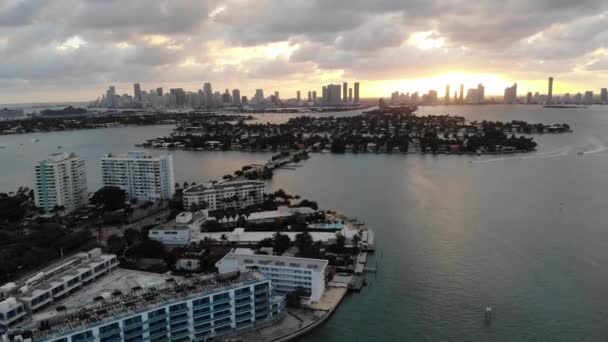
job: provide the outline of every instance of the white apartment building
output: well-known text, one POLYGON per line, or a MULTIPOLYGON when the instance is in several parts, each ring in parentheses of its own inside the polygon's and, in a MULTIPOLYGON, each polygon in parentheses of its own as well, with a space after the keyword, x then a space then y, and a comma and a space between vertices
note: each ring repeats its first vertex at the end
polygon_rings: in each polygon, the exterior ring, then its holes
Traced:
POLYGON ((48 159, 38 162, 35 166, 35 179, 34 183, 35 199, 36 206, 42 209, 47 213, 51 213, 56 206, 65 208, 62 213, 68 213, 86 204, 87 202, 87 190, 85 162, 76 155, 72 153, 59 153, 50 155, 48 159))
POLYGON ((309 294, 308 303, 317 302, 320 300, 325 290, 326 268, 328 264, 328 260, 266 255, 256 255, 251 249, 241 248, 237 248, 230 252, 219 261, 215 265, 220 274, 227 273, 238 270, 244 272, 252 270, 256 270, 262 273, 271 280, 275 290, 280 293, 286 293, 294 291, 299 287, 304 288, 309 294))
POLYGON ((266 184, 261 181, 232 181, 234 182, 216 183, 209 183, 193 186, 184 190, 183 194, 184 208, 188 209, 195 205, 201 205, 203 202, 208 204, 207 210, 214 210, 232 208, 243 208, 254 205, 263 203, 263 198, 266 188, 266 184))
POLYGON ((107 154, 101 159, 103 185, 118 187, 126 191, 130 198, 135 198, 139 200, 147 200, 170 199, 173 195, 175 191, 173 160, 172 155, 164 155, 157 157, 153 157, 142 151, 133 151, 126 154, 117 155, 107 154))

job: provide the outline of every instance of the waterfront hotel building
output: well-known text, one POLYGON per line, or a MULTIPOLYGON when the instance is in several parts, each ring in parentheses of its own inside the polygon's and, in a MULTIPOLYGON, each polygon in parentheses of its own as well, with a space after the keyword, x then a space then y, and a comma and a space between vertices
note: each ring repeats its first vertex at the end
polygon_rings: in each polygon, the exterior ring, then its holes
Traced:
POLYGON ((87 202, 87 191, 85 162, 76 155, 72 153, 58 153, 50 155, 46 160, 38 162, 35 166, 35 174, 34 187, 35 203, 38 208, 43 209, 45 213, 49 214, 59 207, 63 207, 62 213, 68 213, 86 204, 87 202))
POLYGON ((261 181, 232 181, 234 182, 216 183, 209 183, 192 186, 184 190, 183 195, 184 208, 189 209, 196 205, 201 205, 203 202, 208 204, 207 210, 215 210, 231 208, 243 208, 262 203, 264 199, 263 196, 267 185, 261 181))
POLYGON ((221 259, 215 265, 220 274, 237 270, 243 271, 256 270, 263 273, 271 280, 276 291, 280 293, 288 293, 294 291, 299 287, 304 289, 308 295, 306 301, 309 304, 320 300, 325 290, 326 280, 326 268, 328 264, 328 260, 281 256, 277 256, 254 254, 251 249, 243 248, 236 248, 221 259))
POLYGON ((142 151, 133 151, 126 154, 117 155, 107 154, 101 159, 102 175, 103 185, 118 187, 126 191, 129 197, 145 201, 149 200, 170 199, 173 195, 175 191, 174 170, 172 155, 164 155, 157 157, 153 157, 142 151))
POLYGON ((159 286, 145 288, 137 287, 124 292, 119 291, 108 298, 95 298, 85 305, 52 312, 20 330, 21 338, 13 333, 8 339, 17 342, 22 338, 31 338, 32 342, 46 341, 57 342, 125 342, 148 341, 153 342, 170 341, 174 342, 203 341, 219 336, 227 336, 270 325, 285 313, 286 303, 286 296, 274 294, 271 282, 260 273, 250 272, 241 274, 235 273, 222 276, 202 276, 179 281, 169 281, 159 286))

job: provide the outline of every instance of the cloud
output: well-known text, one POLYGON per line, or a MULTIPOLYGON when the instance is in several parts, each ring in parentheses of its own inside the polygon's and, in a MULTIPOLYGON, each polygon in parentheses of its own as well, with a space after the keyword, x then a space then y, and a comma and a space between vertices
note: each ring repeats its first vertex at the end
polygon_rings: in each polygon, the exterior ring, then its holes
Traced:
POLYGON ((463 0, 379 0, 375 1, 361 0, 131 0, 4 0, 0 5, 0 102, 11 102, 16 95, 40 94, 40 89, 77 89, 88 93, 66 92, 66 96, 87 97, 103 91, 109 83, 139 82, 201 85, 205 81, 219 82, 228 87, 255 88, 267 83, 278 88, 280 82, 289 86, 314 88, 331 79, 346 77, 372 81, 412 78, 456 70, 501 74, 508 78, 543 78, 549 73, 579 82, 594 73, 589 82, 599 82, 608 70, 604 51, 608 51, 608 3, 604 0, 515 0, 505 1, 483 0, 474 2, 463 0))

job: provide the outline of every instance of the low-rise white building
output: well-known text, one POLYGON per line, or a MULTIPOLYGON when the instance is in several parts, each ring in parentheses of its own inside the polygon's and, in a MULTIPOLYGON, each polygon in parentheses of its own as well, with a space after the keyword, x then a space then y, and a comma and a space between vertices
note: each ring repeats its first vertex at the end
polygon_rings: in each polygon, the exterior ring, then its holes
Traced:
POLYGON ((81 288, 84 285, 90 283, 117 268, 118 262, 116 255, 110 254, 101 254, 101 249, 97 248, 85 253, 79 253, 74 256, 69 258, 62 262, 42 271, 30 278, 19 284, 19 289, 15 291, 12 295, 18 302, 22 303, 25 310, 30 313, 36 312, 50 304, 58 301, 81 288))
POLYGON ((148 237, 152 240, 158 241, 168 246, 178 246, 182 247, 190 245, 191 241, 191 230, 200 227, 200 223, 206 219, 208 213, 205 209, 194 213, 190 212, 183 212, 177 215, 175 219, 175 222, 157 226, 151 229, 148 234, 148 237))
POLYGON ((22 320, 27 314, 25 310, 24 305, 13 297, 10 297, 0 302, 0 332, 9 328, 9 327, 22 320))
POLYGON ((214 210, 232 208, 243 208, 262 203, 266 188, 266 183, 261 181, 232 181, 234 182, 216 183, 207 183, 193 186, 184 190, 183 197, 184 207, 188 208, 205 203, 208 205, 207 210, 214 210))
POLYGON ((188 226, 168 225, 151 228, 148 235, 148 237, 152 240, 158 241, 165 245, 170 246, 187 246, 190 244, 191 240, 190 228, 188 226))
POLYGON ((308 303, 317 302, 320 300, 325 290, 326 280, 326 268, 328 264, 328 260, 266 255, 257 255, 250 249, 237 248, 229 253, 216 263, 216 267, 220 274, 227 273, 238 270, 244 272, 251 270, 257 270, 261 272, 272 281, 274 289, 280 293, 288 293, 294 291, 299 287, 305 289, 309 294, 307 301, 308 303))

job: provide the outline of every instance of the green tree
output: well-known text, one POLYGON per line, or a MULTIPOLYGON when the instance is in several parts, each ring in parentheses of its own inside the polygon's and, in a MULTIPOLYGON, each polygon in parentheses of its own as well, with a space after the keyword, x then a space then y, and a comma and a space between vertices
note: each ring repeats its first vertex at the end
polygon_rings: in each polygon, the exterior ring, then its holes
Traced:
POLYGON ((288 235, 282 234, 278 232, 274 234, 273 239, 273 252, 277 255, 282 255, 291 245, 291 241, 288 235))
POLYGON ((107 249, 109 253, 119 255, 121 255, 124 250, 126 246, 124 239, 119 236, 114 234, 114 235, 109 236, 106 242, 107 249))
POLYGON ((123 232, 124 239, 128 246, 131 246, 137 242, 140 238, 140 233, 136 230, 132 228, 128 228, 123 232))
POLYGON ((313 239, 311 235, 307 232, 303 232, 296 235, 294 243, 297 248, 301 251, 303 251, 309 249, 313 244, 313 239))
POLYGON ((110 186, 104 186, 95 193, 91 199, 91 203, 98 205, 102 205, 105 211, 112 211, 120 209, 125 207, 125 201, 127 196, 125 191, 118 187, 110 186))

